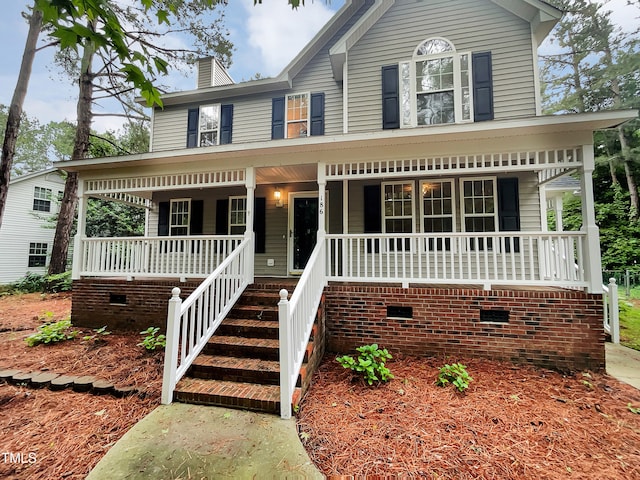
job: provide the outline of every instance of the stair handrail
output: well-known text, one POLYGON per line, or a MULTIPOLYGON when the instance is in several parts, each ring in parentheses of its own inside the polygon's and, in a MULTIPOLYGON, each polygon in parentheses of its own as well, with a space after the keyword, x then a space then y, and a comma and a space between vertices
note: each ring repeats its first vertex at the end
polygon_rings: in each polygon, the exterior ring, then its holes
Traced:
POLYGON ((324 289, 327 283, 326 276, 326 243, 320 234, 316 245, 295 288, 290 300, 286 300, 289 292, 285 289, 280 290, 279 313, 280 383, 281 418, 286 419, 291 418, 291 405, 296 382, 303 362, 306 349, 317 314, 324 289))
POLYGON ((618 288, 616 279, 611 277, 608 285, 602 284, 603 292, 603 324, 605 332, 610 335, 612 343, 616 344, 620 343, 619 313, 618 296, 618 288))
POLYGON ((165 355, 161 404, 168 404, 172 402, 176 384, 186 372, 246 288, 253 280, 252 255, 252 237, 246 237, 229 255, 183 302, 180 297, 180 289, 176 287, 172 289, 172 297, 169 301, 167 323, 165 355))

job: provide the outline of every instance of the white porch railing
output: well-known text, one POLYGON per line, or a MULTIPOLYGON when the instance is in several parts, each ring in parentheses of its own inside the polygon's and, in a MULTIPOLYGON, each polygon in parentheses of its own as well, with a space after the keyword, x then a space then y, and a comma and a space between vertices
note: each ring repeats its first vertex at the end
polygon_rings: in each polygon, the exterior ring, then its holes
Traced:
POLYGON ((327 235, 327 280, 334 281, 399 282, 406 286, 412 283, 482 284, 488 289, 492 284, 523 285, 547 285, 573 287, 587 287, 583 267, 583 242, 586 235, 581 232, 497 232, 493 233, 380 234, 369 234, 327 235))
POLYGON ((326 243, 319 239, 289 301, 287 299, 288 293, 286 289, 280 290, 279 315, 280 380, 281 417, 285 419, 291 418, 291 404, 295 387, 323 292, 327 282, 325 274, 326 254, 326 243))
POLYGON ((206 277, 244 240, 242 235, 234 236, 182 236, 103 238, 83 238, 80 245, 81 251, 79 276, 125 276, 148 277, 206 277))
POLYGON ((182 377, 248 285, 253 282, 253 241, 248 237, 240 243, 183 303, 179 296, 180 288, 174 288, 169 303, 167 322, 167 333, 161 403, 168 404, 172 402, 175 386, 182 377))
POLYGON ((611 336, 611 342, 618 345, 620 341, 619 314, 618 299, 618 287, 616 283, 616 279, 612 277, 608 285, 603 285, 603 302, 604 314, 603 323, 605 332, 611 336))

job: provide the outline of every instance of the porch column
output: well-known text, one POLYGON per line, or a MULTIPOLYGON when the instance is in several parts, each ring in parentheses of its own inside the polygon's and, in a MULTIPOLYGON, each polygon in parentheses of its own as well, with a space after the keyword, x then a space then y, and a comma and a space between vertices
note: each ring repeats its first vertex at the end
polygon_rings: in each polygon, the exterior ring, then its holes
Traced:
POLYGON ((82 251, 83 246, 82 241, 86 235, 86 221, 87 203, 88 199, 84 193, 84 180, 80 177, 78 180, 77 194, 78 198, 77 223, 77 232, 74 238, 73 251, 72 279, 76 280, 80 278, 81 265, 83 256, 82 251))
POLYGON ((247 191, 246 200, 246 219, 245 238, 249 238, 251 241, 250 249, 251 255, 251 262, 245 267, 248 269, 247 273, 253 284, 254 274, 254 266, 255 262, 254 249, 255 236, 253 228, 254 222, 253 220, 254 216, 255 188, 256 188, 255 169, 254 167, 246 167, 246 180, 245 182, 247 191))
POLYGON ((326 230, 325 220, 326 216, 326 192, 325 192, 327 183, 326 176, 326 167, 324 163, 320 162, 318 165, 318 175, 317 173, 318 183, 318 240, 324 241, 326 230))
POLYGON ((582 166, 581 185, 582 215, 583 224, 582 228, 586 235, 583 251, 583 261, 585 274, 585 278, 588 284, 587 289, 588 293, 603 293, 602 284, 602 273, 601 256, 599 238, 599 229, 596 224, 594 202, 592 174, 594 170, 594 153, 592 144, 582 145, 583 168, 582 166))
POLYGON ((546 193, 546 189, 545 185, 540 185, 539 188, 540 205, 541 217, 541 229, 544 233, 548 231, 548 220, 547 216, 548 208, 548 202, 546 193))
POLYGON ((556 195, 553 200, 554 204, 556 221, 556 231, 560 232, 564 231, 563 220, 563 197, 556 195))

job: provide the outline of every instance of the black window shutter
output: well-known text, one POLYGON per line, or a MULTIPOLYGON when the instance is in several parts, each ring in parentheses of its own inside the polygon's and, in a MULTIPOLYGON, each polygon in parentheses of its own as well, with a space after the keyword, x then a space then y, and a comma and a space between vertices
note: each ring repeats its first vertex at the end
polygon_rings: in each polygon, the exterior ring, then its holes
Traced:
POLYGON ((272 98, 272 139, 281 139, 285 138, 285 98, 283 97, 272 98))
MULTIPOLYGON (((498 206, 498 216, 499 230, 508 232, 513 231, 520 231, 519 187, 518 184, 518 178, 501 178, 497 180, 498 206)), ((514 252, 520 251, 518 238, 514 238, 514 252)), ((506 241, 505 250, 507 253, 511 251, 510 243, 506 241)))
POLYGON ((228 144, 232 143, 232 135, 233 113, 233 106, 231 103, 226 105, 221 105, 220 128, 220 144, 228 144))
MULTIPOLYGON (((364 233, 382 233, 382 227, 381 192, 381 185, 368 185, 364 187, 364 233)), ((379 241, 375 241, 375 245, 372 245, 371 239, 367 239, 367 252, 379 252, 379 241)))
POLYGON ((472 54, 473 88, 474 116, 474 122, 492 120, 494 117, 492 76, 492 67, 491 52, 482 52, 472 54))
POLYGON ((266 253, 266 198, 262 197, 256 197, 254 203, 254 215, 253 228, 255 235, 255 253, 266 253))
POLYGON ((311 122, 310 135, 324 135, 324 107, 325 93, 312 93, 310 97, 310 114, 311 122))
POLYGON ((158 207, 158 236, 169 236, 169 224, 170 206, 170 202, 159 202, 158 207))
POLYGON ((191 200, 190 225, 190 235, 203 235, 203 230, 204 204, 203 200, 191 200))
POLYGON ((216 235, 228 235, 228 217, 229 201, 227 197, 223 199, 218 199, 216 203, 216 220, 215 224, 216 230, 216 235))
POLYGON ((399 88, 398 65, 382 66, 382 129, 395 129, 400 127, 399 112, 399 88))
POLYGON ((198 146, 198 128, 199 108, 188 109, 187 139, 187 148, 192 148, 198 146))

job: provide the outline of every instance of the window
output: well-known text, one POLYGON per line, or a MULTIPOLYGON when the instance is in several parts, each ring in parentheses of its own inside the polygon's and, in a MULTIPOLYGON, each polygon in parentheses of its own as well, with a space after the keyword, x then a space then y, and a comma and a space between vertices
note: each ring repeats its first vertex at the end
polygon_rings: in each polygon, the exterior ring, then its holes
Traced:
POLYGON ((309 112, 309 94, 295 94, 293 95, 288 95, 286 101, 286 138, 291 138, 304 137, 308 136, 309 112))
POLYGON ((169 235, 174 236, 180 236, 189 235, 190 215, 190 199, 176 199, 170 201, 170 216, 169 235))
POLYGON ((246 230, 246 196, 229 197, 229 221, 228 232, 232 235, 243 234, 246 230))
MULTIPOLYGON (((497 223, 497 200, 496 179, 493 177, 487 177, 467 180, 461 179, 460 187, 462 195, 462 203, 461 208, 463 220, 462 224, 464 232, 495 232, 497 223)), ((493 239, 486 239, 488 249, 493 249, 493 239)), ((478 239, 478 249, 484 249, 484 239, 478 239)), ((475 242, 471 241, 470 249, 475 249, 475 242)))
POLYGON ((215 105, 201 106, 199 114, 199 139, 198 143, 200 147, 219 145, 219 131, 220 109, 220 104, 215 105))
MULTIPOLYGON (((383 190, 383 233, 413 233, 413 182, 391 182, 382 184, 383 190)), ((403 248, 401 239, 397 239, 395 244, 390 239, 389 248, 393 250, 403 248)), ((409 239, 405 239, 404 249, 409 249, 410 242, 409 239)))
POLYGON ((457 53, 452 43, 442 38, 433 38, 425 41, 416 48, 411 61, 401 62, 399 70, 401 95, 401 126, 404 127, 464 122, 473 120, 473 113, 471 83, 471 53, 457 53))
POLYGON ((52 190, 47 188, 37 187, 36 185, 34 192, 33 211, 47 212, 51 212, 51 204, 52 190))
MULTIPOLYGON (((454 214, 455 198, 453 180, 421 181, 422 207, 422 231, 425 233, 434 233, 453 232, 455 229, 455 219, 454 214)), ((432 237, 428 242, 428 250, 450 250, 451 246, 451 239, 446 239, 443 247, 443 239, 439 238, 436 243, 432 237)))
POLYGON ((46 259, 48 246, 47 243, 30 243, 29 250, 28 267, 44 267, 46 264, 46 259))

